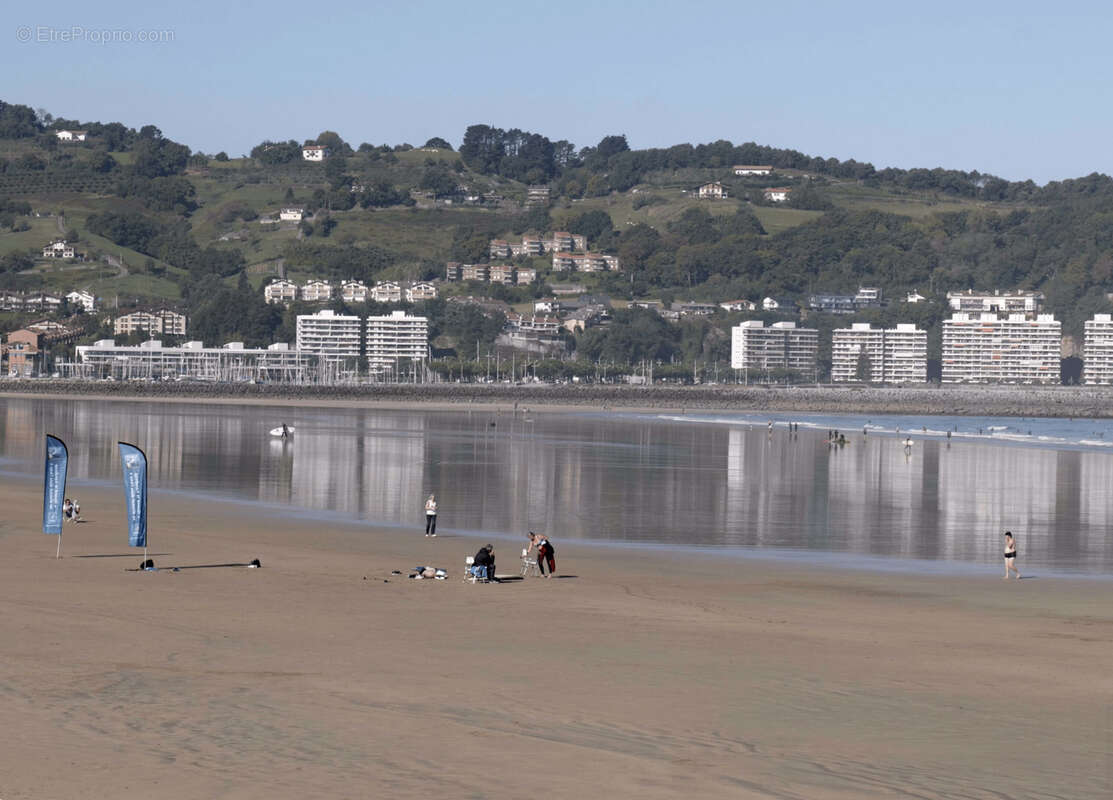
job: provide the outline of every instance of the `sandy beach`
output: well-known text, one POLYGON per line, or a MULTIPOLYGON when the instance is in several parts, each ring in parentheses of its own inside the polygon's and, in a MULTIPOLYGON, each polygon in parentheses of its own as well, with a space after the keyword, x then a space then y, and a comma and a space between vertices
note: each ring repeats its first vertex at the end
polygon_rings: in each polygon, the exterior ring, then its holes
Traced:
MULTIPOLYGON (((1113 776, 1113 581, 1039 578, 1004 583, 996 569, 979 578, 807 570, 767 562, 620 552, 557 541, 560 577, 475 586, 461 582, 461 563, 481 542, 452 535, 449 518, 436 540, 409 532, 260 516, 252 505, 192 500, 151 490, 151 555, 160 567, 262 560, 263 569, 221 568, 135 573, 141 552, 127 548, 121 492, 79 487, 86 523, 67 527, 62 560, 55 560, 55 538, 40 534, 41 483, 8 479, 0 489, 0 591, 2 640, 0 798, 93 798, 415 797, 436 794, 470 797, 1037 798, 1108 798, 1113 776), (428 563, 450 570, 448 581, 412 581, 390 572, 428 563)), ((517 551, 497 546, 499 572, 518 574, 517 551)))

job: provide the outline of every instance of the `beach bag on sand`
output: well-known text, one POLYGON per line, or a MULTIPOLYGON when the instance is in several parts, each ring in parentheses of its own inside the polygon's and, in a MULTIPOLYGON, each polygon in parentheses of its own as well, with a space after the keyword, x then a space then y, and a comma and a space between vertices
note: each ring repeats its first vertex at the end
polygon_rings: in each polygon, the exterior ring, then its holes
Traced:
POLYGON ((426 567, 421 573, 423 578, 430 579, 434 578, 436 575, 436 569, 432 567, 426 567))

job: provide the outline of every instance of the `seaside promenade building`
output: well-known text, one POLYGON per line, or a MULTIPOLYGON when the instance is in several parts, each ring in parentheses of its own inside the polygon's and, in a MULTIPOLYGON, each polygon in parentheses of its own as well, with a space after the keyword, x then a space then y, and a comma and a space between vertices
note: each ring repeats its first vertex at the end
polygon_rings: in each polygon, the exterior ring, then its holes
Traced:
POLYGON ((921 383, 927 380, 927 332, 916 328, 914 324, 898 324, 893 329, 874 329, 867 323, 855 323, 848 329, 834 330, 832 336, 832 363, 831 378, 833 382, 843 382, 863 379, 859 367, 864 365, 868 372, 864 377, 866 381, 886 383, 921 383))
POLYGON ((1113 385, 1113 314, 1095 314, 1094 318, 1084 323, 1084 354, 1083 383, 1089 385, 1113 385))
POLYGON ((230 342, 221 347, 206 347, 199 341, 188 342, 179 347, 164 347, 160 340, 154 339, 135 346, 117 345, 113 339, 76 347, 76 362, 58 365, 67 377, 132 379, 145 378, 157 380, 174 378, 234 382, 308 382, 317 379, 318 356, 310 353, 290 349, 287 343, 273 344, 266 348, 245 348, 242 342, 230 342))
POLYGON ((947 383, 996 383, 1051 384, 1060 382, 1061 324, 1050 314, 1028 315, 1021 313, 1002 315, 995 313, 959 313, 943 321, 942 346, 942 382, 947 383))
POLYGON ((413 361, 425 360, 429 354, 428 331, 428 319, 422 316, 410 316, 404 311, 393 311, 390 315, 368 317, 366 324, 366 354, 369 369, 374 370, 395 365, 401 359, 409 359, 413 361))
POLYGON ((296 350, 319 354, 328 361, 336 361, 360 357, 361 331, 361 322, 358 316, 341 315, 331 310, 323 310, 311 315, 298 315, 296 319, 296 350))
POLYGON ((732 342, 731 365, 733 369, 762 371, 774 369, 783 369, 805 373, 814 373, 817 365, 818 329, 797 328, 795 322, 776 322, 767 328, 762 320, 747 320, 732 329, 732 342))

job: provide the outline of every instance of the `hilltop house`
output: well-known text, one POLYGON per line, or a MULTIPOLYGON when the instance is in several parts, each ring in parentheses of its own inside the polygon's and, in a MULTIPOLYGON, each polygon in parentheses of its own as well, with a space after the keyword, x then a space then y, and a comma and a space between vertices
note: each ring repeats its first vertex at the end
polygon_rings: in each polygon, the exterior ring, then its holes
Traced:
POLYGON ((728 197, 728 193, 724 188, 721 182, 709 182, 698 187, 698 197, 702 199, 724 199, 728 197))
POLYGON ((330 156, 331 152, 330 147, 319 145, 307 145, 302 148, 302 156, 304 160, 308 161, 321 162, 330 156))
POLYGON ((58 140, 66 142, 82 142, 86 141, 88 133, 87 131, 67 130, 60 130, 55 132, 58 140))
POLYGON ((759 175, 770 175, 773 169, 771 165, 735 165, 732 169, 734 175, 738 176, 759 175))
POLYGON ((54 258, 71 259, 75 258, 76 253, 72 244, 68 244, 65 240, 59 240, 53 242, 42 250, 42 254, 43 258, 54 258))

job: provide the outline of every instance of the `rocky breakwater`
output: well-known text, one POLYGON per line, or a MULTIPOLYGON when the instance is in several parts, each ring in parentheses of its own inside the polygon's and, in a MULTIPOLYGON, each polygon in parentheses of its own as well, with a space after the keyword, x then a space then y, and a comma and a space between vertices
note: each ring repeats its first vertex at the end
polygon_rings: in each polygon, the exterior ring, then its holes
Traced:
POLYGON ((30 380, 0 380, 0 395, 88 396, 160 400, 313 401, 360 403, 514 404, 609 408, 710 409, 773 412, 824 412, 1010 416, 1113 417, 1113 387, 922 386, 912 387, 756 386, 721 385, 709 386, 544 385, 472 384, 369 385, 331 386, 276 384, 223 384, 192 382, 103 382, 52 379, 30 380))

